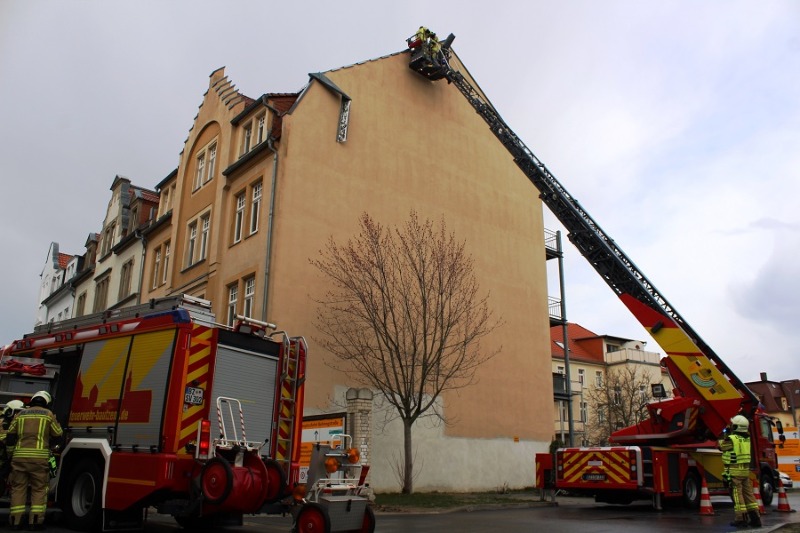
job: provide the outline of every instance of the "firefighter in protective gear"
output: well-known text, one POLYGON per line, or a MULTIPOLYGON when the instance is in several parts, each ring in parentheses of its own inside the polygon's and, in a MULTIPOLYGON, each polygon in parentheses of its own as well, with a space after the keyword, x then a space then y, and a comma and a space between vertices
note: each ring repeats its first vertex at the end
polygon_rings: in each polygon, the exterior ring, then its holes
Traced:
POLYGON ((17 413, 25 407, 23 403, 19 400, 11 400, 6 405, 0 415, 0 495, 5 495, 7 481, 11 468, 10 462, 14 447, 6 443, 6 436, 8 429, 17 413))
POLYGON ((61 437, 63 431, 54 415, 48 408, 52 399, 48 391, 41 391, 34 394, 27 409, 21 410, 9 427, 8 434, 10 438, 16 437, 16 444, 11 463, 12 467, 11 478, 11 496, 9 522, 12 529, 20 529, 23 516, 26 510, 26 501, 29 488, 31 501, 29 521, 29 529, 35 530, 43 527, 47 502, 47 496, 50 473, 49 461, 51 440, 61 437))
POLYGON ((723 452, 722 457, 724 467, 723 480, 729 480, 734 506, 735 520, 730 524, 735 527, 762 527, 758 504, 755 498, 751 478, 751 448, 748 419, 740 414, 731 418, 731 431, 719 441, 719 449, 723 452))

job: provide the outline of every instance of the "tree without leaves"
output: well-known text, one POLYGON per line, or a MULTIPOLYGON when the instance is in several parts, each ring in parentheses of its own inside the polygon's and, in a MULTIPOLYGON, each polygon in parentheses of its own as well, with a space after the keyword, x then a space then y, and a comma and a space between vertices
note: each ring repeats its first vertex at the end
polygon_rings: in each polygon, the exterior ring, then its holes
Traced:
POLYGON ((635 425, 648 417, 646 406, 652 399, 650 391, 650 375, 637 366, 629 365, 613 369, 609 369, 606 374, 606 378, 601 386, 590 386, 586 388, 586 396, 589 409, 592 414, 586 424, 586 436, 589 441, 590 445, 607 445, 610 434, 619 429, 635 425))
POLYGON ((480 341, 501 324, 493 318, 488 306, 488 295, 480 298, 478 284, 473 273, 473 261, 465 252, 465 245, 448 232, 443 220, 436 229, 430 220, 421 223, 413 210, 404 226, 393 229, 384 228, 366 213, 361 215, 359 235, 341 246, 331 236, 319 259, 310 262, 332 282, 331 288, 318 303, 317 325, 323 337, 317 340, 338 359, 331 366, 352 376, 357 381, 378 390, 395 410, 404 427, 404 471, 402 493, 413 493, 413 465, 411 428, 418 417, 432 415, 447 423, 445 415, 436 408, 436 400, 444 392, 473 384, 477 368, 501 350, 482 351, 480 341))

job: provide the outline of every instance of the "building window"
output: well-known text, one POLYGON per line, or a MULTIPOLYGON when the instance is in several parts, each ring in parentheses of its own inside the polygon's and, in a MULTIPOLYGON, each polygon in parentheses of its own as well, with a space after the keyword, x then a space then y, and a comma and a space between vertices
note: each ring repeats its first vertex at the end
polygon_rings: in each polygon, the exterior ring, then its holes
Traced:
POLYGON ((619 346, 611 344, 606 344, 606 351, 607 353, 611 353, 619 350, 620 348, 619 346))
POLYGON ((153 265, 152 280, 152 288, 155 289, 158 285, 160 277, 161 252, 161 248, 155 250, 153 265))
POLYGON ((196 169, 193 187, 193 191, 197 190, 214 177, 216 170, 217 148, 217 141, 214 139, 199 151, 196 160, 196 169))
POLYGON ((618 406, 622 404, 622 392, 621 388, 617 386, 617 387, 614 388, 613 393, 613 397, 612 401, 613 405, 618 406))
POLYGON ((597 412, 598 422, 602 424, 606 423, 606 415, 605 410, 601 408, 597 412))
POLYGON ((583 369, 578 369, 578 381, 582 386, 585 382, 585 370, 583 369))
POLYGON ((265 140, 265 134, 266 116, 263 114, 257 118, 257 127, 256 144, 259 144, 265 140))
POLYGON ((588 403, 586 402, 581 402, 580 405, 580 421, 584 423, 588 422, 588 403))
POLYGON ((560 421, 567 421, 568 419, 568 415, 567 402, 565 401, 561 401, 560 404, 560 421))
POLYGON ((204 260, 207 255, 210 227, 210 214, 205 214, 201 219, 202 228, 201 230, 200 251, 199 255, 198 260, 204 260))
POLYGON ((214 143, 209 146, 208 151, 208 169, 207 173, 206 182, 212 180, 215 174, 216 165, 217 147, 216 143, 214 143))
POLYGON ((557 373, 563 375, 565 372, 565 367, 563 366, 557 366, 557 373))
POLYGON ((190 224, 188 229, 189 237, 187 241, 187 266, 192 266, 195 262, 195 248, 197 237, 197 222, 195 221, 190 224))
POLYGON ((170 250, 170 241, 167 241, 164 245, 164 257, 163 266, 162 283, 166 283, 168 275, 169 270, 170 250))
POLYGON ((205 173, 205 159, 206 157, 205 150, 198 155, 196 165, 197 165, 195 177, 193 190, 197 190, 202 186, 205 173))
POLYGON ((238 296, 238 283, 229 286, 228 304, 227 325, 233 326, 236 318, 236 312, 238 296))
POLYGON ((102 241, 101 255, 104 256, 110 252, 113 245, 115 234, 115 223, 111 222, 106 228, 103 233, 102 241))
POLYGON ((134 207, 131 211, 129 223, 129 233, 135 231, 139 224, 139 216, 138 207, 134 207))
POLYGON ((118 300, 122 300, 131 294, 131 286, 133 267, 133 258, 122 265, 120 276, 120 283, 119 287, 118 300))
POLYGON ((250 151, 252 143, 252 126, 253 125, 249 124, 244 127, 243 133, 242 154, 243 155, 250 151))
POLYGON ((596 371, 595 378, 595 383, 596 387, 602 387, 603 385, 603 376, 601 371, 596 371))
POLYGON ((244 222, 245 206, 246 201, 244 192, 236 196, 236 206, 234 226, 234 243, 238 243, 242 237, 242 231, 244 222))
POLYGON ((87 297, 87 293, 83 292, 78 296, 77 301, 75 308, 75 317, 83 316, 85 310, 85 306, 87 297))
POLYGON ((259 217, 262 192, 262 183, 260 182, 253 186, 252 191, 252 195, 250 219, 250 235, 254 234, 258 229, 259 217))
POLYGON ((250 277, 245 280, 244 303, 243 314, 244 316, 252 318, 255 294, 255 277, 250 277))
POLYGON ((110 276, 105 276, 104 278, 96 283, 94 304, 93 308, 93 312, 101 312, 105 310, 107 305, 107 298, 110 280, 110 276))

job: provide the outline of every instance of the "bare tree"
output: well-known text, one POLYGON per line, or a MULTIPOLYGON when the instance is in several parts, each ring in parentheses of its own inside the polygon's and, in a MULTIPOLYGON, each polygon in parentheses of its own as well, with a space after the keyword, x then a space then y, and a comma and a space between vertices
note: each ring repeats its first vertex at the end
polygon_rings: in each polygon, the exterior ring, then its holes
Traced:
POLYGON ((616 430, 637 424, 648 417, 647 403, 653 399, 650 390, 650 375, 637 365, 628 365, 610 369, 606 373, 606 378, 600 386, 587 387, 586 397, 589 409, 592 414, 586 424, 586 436, 591 445, 606 445, 611 434, 616 430))
POLYGON ((404 456, 402 493, 413 493, 412 425, 423 415, 435 416, 447 423, 445 415, 436 408, 436 400, 444 392, 473 384, 477 368, 497 353, 500 348, 484 351, 479 341, 499 326, 488 306, 488 295, 479 297, 479 287, 473 272, 473 261, 465 251, 465 245, 448 232, 443 220, 436 228, 430 220, 421 223, 413 210, 409 220, 401 228, 385 228, 365 213, 360 217, 360 233, 343 245, 330 238, 319 259, 310 262, 331 281, 331 289, 318 301, 317 326, 323 335, 318 341, 338 359, 332 366, 382 393, 402 421, 404 430, 404 456))

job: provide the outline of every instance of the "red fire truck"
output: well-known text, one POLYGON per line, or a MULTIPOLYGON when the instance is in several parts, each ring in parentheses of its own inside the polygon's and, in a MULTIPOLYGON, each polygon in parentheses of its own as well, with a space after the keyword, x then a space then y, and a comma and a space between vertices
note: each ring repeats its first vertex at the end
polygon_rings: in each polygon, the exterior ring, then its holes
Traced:
POLYGON ((297 480, 307 345, 302 337, 291 337, 271 324, 242 318, 231 329, 216 324, 208 301, 185 296, 155 300, 147 304, 45 325, 2 349, 0 386, 6 399, 23 398, 34 389, 48 389, 54 399, 51 408, 66 431, 51 495, 69 527, 80 530, 113 530, 141 525, 148 507, 172 515, 183 526, 240 523, 243 515, 280 507, 280 500, 289 496, 297 480))

